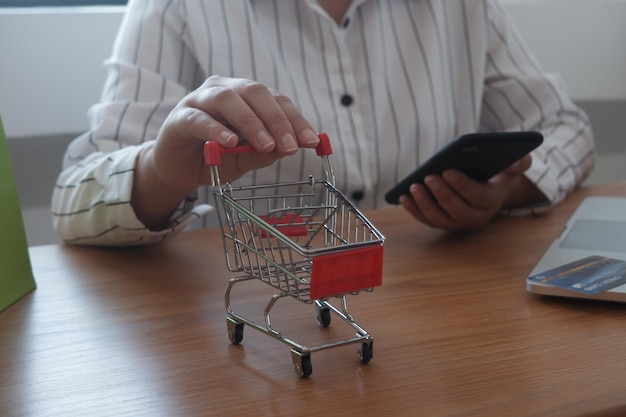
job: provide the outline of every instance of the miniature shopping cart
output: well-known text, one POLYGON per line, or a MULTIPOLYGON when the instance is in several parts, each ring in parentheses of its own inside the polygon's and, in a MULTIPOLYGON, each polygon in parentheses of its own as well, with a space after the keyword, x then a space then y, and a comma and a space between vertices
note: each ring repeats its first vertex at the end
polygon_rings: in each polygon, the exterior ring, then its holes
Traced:
POLYGON ((357 324, 347 309, 346 296, 368 291, 381 284, 384 237, 368 220, 334 185, 334 174, 328 157, 332 152, 328 136, 320 133, 320 144, 316 149, 317 155, 321 157, 323 178, 319 180, 310 175, 308 180, 274 184, 234 187, 220 182, 218 169, 223 153, 253 152, 250 145, 227 149, 214 142, 206 142, 204 151, 205 161, 211 167, 212 187, 219 219, 223 230, 223 241, 229 270, 243 274, 230 280, 225 295, 228 337, 233 344, 239 344, 243 338, 243 327, 247 325, 271 336, 290 346, 294 369, 299 376, 307 377, 312 373, 311 352, 346 344, 358 344, 357 351, 361 363, 367 363, 373 357, 373 337, 357 324), (270 312, 276 301, 287 296, 315 305, 318 326, 329 327, 333 312, 356 331, 355 337, 315 346, 305 346, 285 336, 271 326, 270 312), (259 324, 234 312, 231 303, 231 294, 234 284, 257 279, 279 290, 270 299, 264 311, 264 324, 259 324), (330 303, 330 298, 338 300, 339 308, 330 303))

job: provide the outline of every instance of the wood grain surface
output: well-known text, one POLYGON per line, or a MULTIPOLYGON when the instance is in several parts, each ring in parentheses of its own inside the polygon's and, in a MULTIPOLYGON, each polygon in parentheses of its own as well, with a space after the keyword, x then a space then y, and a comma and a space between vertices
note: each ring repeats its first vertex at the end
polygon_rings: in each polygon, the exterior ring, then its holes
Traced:
MULTIPOLYGON (((357 322, 374 336, 374 358, 367 365, 360 364, 353 344, 312 353, 313 375, 299 379, 292 368, 289 346, 247 327, 241 345, 231 345, 226 334, 224 292, 231 273, 226 269, 220 232, 216 229, 186 232, 168 244, 146 248, 110 249, 51 245, 30 248, 38 288, 0 315, 0 416, 296 416, 319 415, 344 416, 626 416, 626 395, 622 384, 626 381, 626 306, 616 303, 540 297, 526 292, 525 279, 583 197, 590 195, 626 195, 626 183, 583 188, 546 215, 529 218, 500 218, 477 232, 451 235, 416 224, 401 208, 365 213, 386 236, 383 286, 348 298, 348 305, 357 322)), ((278 301, 272 313, 272 326, 290 337, 310 344, 354 336, 349 327, 336 320, 326 330, 318 327, 313 306, 288 297, 278 301)), ((274 289, 256 280, 237 286, 233 294, 233 309, 259 319, 274 289)))

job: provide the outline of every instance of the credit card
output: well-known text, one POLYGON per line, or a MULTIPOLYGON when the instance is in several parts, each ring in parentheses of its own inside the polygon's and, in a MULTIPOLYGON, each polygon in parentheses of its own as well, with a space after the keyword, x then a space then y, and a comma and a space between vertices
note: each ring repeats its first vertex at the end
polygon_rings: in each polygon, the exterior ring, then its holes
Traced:
POLYGON ((594 295, 626 283, 626 262, 622 260, 607 257, 597 256, 590 256, 529 277, 528 279, 534 282, 552 286, 559 287, 589 295, 594 295))

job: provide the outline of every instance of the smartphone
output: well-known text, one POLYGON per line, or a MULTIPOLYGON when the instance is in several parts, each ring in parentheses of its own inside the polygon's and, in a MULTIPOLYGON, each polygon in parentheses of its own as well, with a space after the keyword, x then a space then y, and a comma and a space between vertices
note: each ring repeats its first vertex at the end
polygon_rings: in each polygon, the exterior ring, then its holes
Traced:
POLYGON ((448 144, 386 193, 385 200, 390 204, 399 204, 399 197, 404 194, 409 194, 409 187, 415 183, 423 183, 425 177, 430 174, 439 174, 448 169, 458 169, 470 177, 478 181, 486 181, 533 150, 543 142, 543 135, 535 131, 512 132, 473 133, 460 136, 448 144))

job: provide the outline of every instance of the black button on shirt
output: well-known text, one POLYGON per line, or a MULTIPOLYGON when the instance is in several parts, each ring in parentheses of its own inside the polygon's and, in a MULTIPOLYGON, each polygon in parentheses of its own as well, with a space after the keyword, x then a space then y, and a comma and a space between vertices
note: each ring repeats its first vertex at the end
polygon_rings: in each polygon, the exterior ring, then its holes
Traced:
POLYGON ((363 191, 354 191, 351 195, 352 199, 356 201, 357 202, 363 199, 364 198, 364 194, 363 191))
POLYGON ((351 105, 352 104, 354 100, 352 96, 348 94, 344 94, 343 96, 342 94, 340 101, 342 105, 347 107, 351 105))
POLYGON ((346 28, 349 26, 350 22, 350 18, 348 17, 347 17, 343 20, 342 25, 343 26, 341 27, 346 28))

